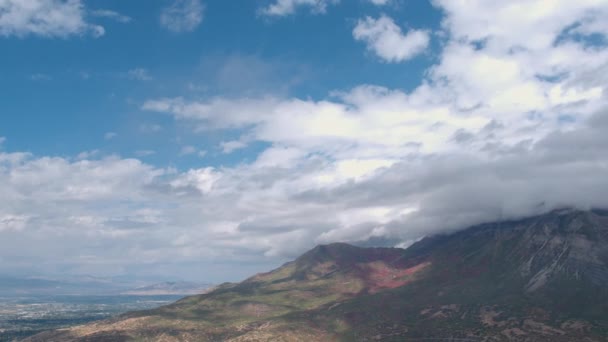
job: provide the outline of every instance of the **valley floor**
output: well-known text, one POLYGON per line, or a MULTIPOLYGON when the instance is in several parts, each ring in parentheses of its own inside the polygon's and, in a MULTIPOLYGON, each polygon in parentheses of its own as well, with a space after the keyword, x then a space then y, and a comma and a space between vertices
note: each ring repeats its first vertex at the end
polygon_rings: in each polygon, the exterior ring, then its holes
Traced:
POLYGON ((108 318, 130 311, 137 310, 152 309, 178 300, 182 296, 24 296, 20 297, 9 296, 0 298, 0 342, 6 342, 25 338, 43 331, 74 326, 108 318))

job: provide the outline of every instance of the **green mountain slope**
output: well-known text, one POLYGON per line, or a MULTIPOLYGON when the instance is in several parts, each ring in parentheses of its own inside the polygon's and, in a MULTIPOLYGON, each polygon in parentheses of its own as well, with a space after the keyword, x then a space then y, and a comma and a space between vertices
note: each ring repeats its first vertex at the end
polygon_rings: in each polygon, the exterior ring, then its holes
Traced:
POLYGON ((115 319, 36 336, 26 341, 395 341, 401 341, 439 338, 480 341, 608 341, 608 213, 601 211, 587 212, 564 210, 522 220, 481 225, 450 235, 426 238, 406 250, 387 248, 359 248, 344 244, 320 246, 272 272, 257 275, 239 284, 224 284, 208 294, 189 297, 161 309, 127 314, 115 319))

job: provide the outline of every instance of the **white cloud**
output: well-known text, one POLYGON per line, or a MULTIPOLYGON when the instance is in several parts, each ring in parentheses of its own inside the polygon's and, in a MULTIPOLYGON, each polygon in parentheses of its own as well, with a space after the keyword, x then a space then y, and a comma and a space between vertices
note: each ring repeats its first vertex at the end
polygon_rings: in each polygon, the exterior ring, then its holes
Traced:
MULTIPOLYGON (((584 125, 573 131, 544 137, 530 149, 491 158, 468 151, 407 156, 391 160, 365 155, 363 150, 355 151, 359 156, 342 157, 339 153, 327 158, 313 150, 275 145, 264 151, 254 162, 226 168, 203 167, 182 172, 158 169, 136 160, 113 158, 79 161, 19 154, 0 154, 0 186, 4 190, 0 199, 0 247, 5 257, 18 256, 24 260, 45 260, 45 265, 80 265, 93 272, 99 264, 153 270, 168 259, 176 263, 189 263, 220 256, 223 260, 261 262, 263 256, 279 261, 284 256, 293 256, 315 244, 337 241, 356 241, 378 236, 407 241, 441 229, 454 229, 481 221, 522 216, 564 205, 575 205, 580 207, 607 206, 605 194, 608 184, 604 176, 608 162, 605 156, 607 117, 605 112, 589 125, 584 125), (86 261, 77 255, 90 255, 86 261), (68 244, 78 248, 59 248, 68 244), (460 200, 465 193, 468 201, 460 200)), ((232 279, 249 272, 235 267, 232 279)))
POLYGON ((224 141, 220 143, 220 147, 221 147, 223 153, 228 154, 229 154, 235 151, 235 150, 242 149, 246 147, 247 147, 247 142, 244 140, 232 140, 230 141, 224 141))
MULTIPOLYGON (((39 192, 40 196, 34 199, 43 201, 52 197, 77 200, 100 200, 106 198, 114 198, 113 189, 117 186, 126 186, 130 181, 135 186, 146 183, 162 172, 153 170, 136 159, 120 159, 113 157, 93 161, 85 160, 73 162, 62 158, 48 157, 35 158, 30 155, 18 154, 0 154, 0 162, 2 172, 12 172, 12 178, 3 182, 8 188, 10 182, 10 187, 17 186, 23 194, 34 191, 39 192), (62 182, 60 180, 67 176, 70 177, 62 182)), ((7 195, 17 195, 11 192, 7 195)))
POLYGON ((387 62, 402 62, 410 59, 420 54, 426 50, 429 44, 430 38, 429 32, 424 30, 409 30, 405 35, 399 26, 395 24, 393 20, 384 15, 377 19, 369 17, 359 21, 353 31, 353 37, 357 40, 365 42, 368 49, 387 62))
MULTIPOLYGON (((579 38, 562 37, 564 29, 576 22, 587 28, 589 11, 602 12, 608 5, 596 3, 564 3, 564 8, 546 10, 542 2, 522 2, 515 6, 473 1, 469 7, 437 2, 448 14, 443 23, 447 39, 437 63, 429 69, 420 85, 410 92, 371 85, 361 85, 320 100, 275 97, 217 98, 205 99, 163 98, 147 101, 141 109, 169 113, 177 120, 188 122, 195 131, 236 130, 249 142, 260 141, 270 145, 253 162, 235 167, 203 172, 201 176, 182 177, 179 189, 185 195, 188 184, 208 196, 221 195, 231 199, 233 214, 241 209, 245 219, 223 217, 224 221, 237 222, 229 238, 233 247, 258 249, 268 255, 287 253, 278 242, 296 236, 302 244, 289 250, 306 248, 317 242, 352 241, 378 235, 409 241, 428 233, 498 219, 519 217, 566 205, 583 208, 608 205, 601 193, 608 189, 608 183, 602 178, 608 161, 604 152, 607 107, 605 74, 608 51, 605 45, 589 46, 579 38), (492 22, 489 34, 479 31, 486 19, 496 17, 499 25, 492 22), (465 193, 468 201, 458 200, 465 193)), ((378 54, 395 62, 408 55, 400 44, 390 44, 408 37, 388 17, 361 21, 360 37, 376 37, 378 54), (386 30, 398 38, 379 38, 386 30)), ((240 144, 241 139, 226 143, 240 144)))
POLYGON ((275 146, 265 150, 260 154, 255 162, 254 166, 258 168, 271 167, 290 167, 299 163, 299 161, 305 157, 306 152, 297 148, 280 146, 275 146))
POLYGON ((161 13, 160 22, 163 27, 170 31, 178 33, 183 32, 190 32, 195 30, 202 22, 205 8, 200 0, 172 0, 172 4, 164 8, 161 13))
POLYGON ((565 2, 547 12, 544 1, 507 2, 467 1, 460 9, 452 1, 434 2, 447 12, 443 25, 447 40, 435 65, 428 70, 419 86, 410 91, 367 85, 335 92, 322 99, 304 99, 275 96, 196 98, 162 98, 147 100, 141 109, 166 113, 200 134, 217 135, 229 131, 237 143, 258 143, 265 147, 255 159, 224 167, 194 167, 189 170, 159 169, 134 159, 108 158, 85 160, 33 156, 26 153, 0 153, 0 249, 5 257, 17 257, 33 265, 77 265, 93 271, 99 263, 111 268, 125 267, 164 272, 159 266, 171 259, 174 265, 196 263, 218 257, 238 265, 242 259, 255 264, 267 259, 279 263, 284 256, 294 256, 317 243, 339 241, 354 242, 377 236, 403 244, 434 232, 461 228, 471 224, 534 214, 566 205, 582 208, 608 207, 608 157, 607 47, 564 36, 563 31, 574 21, 587 30, 602 30, 591 25, 590 13, 602 13, 608 6, 598 2, 565 2), (493 18, 488 34, 478 31, 489 18, 493 18))
POLYGON ((30 0, 26 1, 18 0, 0 0, 0 36, 13 36, 22 37, 33 35, 47 37, 61 37, 63 38, 74 35, 91 35, 95 37, 101 36, 106 32, 102 26, 91 24, 85 21, 85 10, 84 6, 80 0, 30 0))
POLYGON ((222 175, 211 167, 207 167, 201 169, 191 170, 179 176, 170 183, 172 187, 177 189, 184 188, 193 187, 198 190, 203 194, 209 194, 213 189, 216 183, 221 179, 222 175))
POLYGON ((294 14, 299 7, 310 7, 313 13, 325 13, 328 6, 337 4, 340 0, 277 0, 275 2, 262 9, 261 12, 262 14, 270 16, 288 16, 286 15, 294 14))
MULTIPOLYGON (((563 32, 574 23, 586 23, 589 13, 604 11, 608 4, 602 2, 586 1, 577 4, 570 2, 520 1, 505 3, 478 1, 467 2, 467 9, 458 6, 458 1, 437 1, 448 13, 443 25, 453 37, 444 49, 440 63, 431 69, 431 74, 435 84, 435 91, 443 93, 443 97, 453 98, 456 108, 462 111, 470 108, 474 112, 481 112, 508 127, 520 127, 512 133, 534 130, 541 136, 559 127, 559 117, 574 112, 574 116, 579 122, 599 109, 604 102, 603 89, 600 83, 583 81, 594 77, 579 75, 599 74, 605 65, 608 52, 604 47, 589 48, 580 40, 562 38, 563 32), (480 18, 491 14, 493 19, 488 23, 480 18), (478 31, 482 26, 487 28, 482 32, 478 31)), ((520 137, 502 137, 511 143, 520 137)))
POLYGON ((101 9, 97 9, 99 10, 94 10, 89 12, 89 14, 95 17, 106 18, 114 20, 121 23, 128 23, 132 21, 132 18, 128 16, 119 13, 111 10, 101 9))
MULTIPOLYGON (((572 25, 577 24, 581 27, 594 27, 597 16, 606 13, 606 2, 602 0, 585 0, 574 2, 566 0, 545 1, 541 0, 519 0, 504 2, 477 0, 470 1, 464 0, 433 0, 434 4, 446 11, 447 15, 444 21, 444 27, 448 29, 454 40, 479 41, 487 40, 486 45, 491 49, 509 46, 514 46, 534 50, 551 47, 562 32, 572 25)), ((600 29, 598 33, 607 34, 600 29)))
POLYGON ((6 141, 7 140, 6 137, 0 136, 0 145, 4 144, 6 141))
MULTIPOLYGON (((192 120, 200 125, 200 129, 234 129, 252 127, 250 132, 256 140, 321 151, 326 153, 347 155, 353 151, 366 151, 366 156, 380 153, 389 157, 400 157, 407 153, 419 150, 434 152, 452 148, 449 136, 458 129, 479 130, 490 121, 482 116, 470 116, 466 117, 450 114, 449 108, 445 105, 429 106, 425 103, 427 94, 420 92, 409 94, 380 87, 370 86, 361 86, 340 95, 342 102, 300 100, 296 99, 280 100, 272 98, 231 101, 224 99, 215 99, 208 102, 186 102, 182 99, 166 99, 150 101, 143 105, 143 109, 172 112, 178 119, 192 120), (436 126, 438 121, 444 124, 440 127, 436 126)), ((221 144, 227 152, 246 146, 247 138, 221 144)))

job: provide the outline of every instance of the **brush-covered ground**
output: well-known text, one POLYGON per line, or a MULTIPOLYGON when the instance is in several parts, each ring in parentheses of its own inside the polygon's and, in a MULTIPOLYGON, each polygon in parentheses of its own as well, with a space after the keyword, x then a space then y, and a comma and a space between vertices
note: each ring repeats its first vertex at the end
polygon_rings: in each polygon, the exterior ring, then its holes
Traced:
POLYGON ((31 342, 70 341, 406 341, 437 339, 461 341, 607 341, 608 335, 608 213, 604 211, 584 211, 565 210, 523 220, 480 225, 454 234, 426 238, 405 250, 393 248, 359 248, 342 243, 316 247, 296 260, 268 273, 259 274, 239 284, 224 284, 206 294, 189 297, 159 309, 129 313, 113 319, 37 335, 26 340, 31 342))

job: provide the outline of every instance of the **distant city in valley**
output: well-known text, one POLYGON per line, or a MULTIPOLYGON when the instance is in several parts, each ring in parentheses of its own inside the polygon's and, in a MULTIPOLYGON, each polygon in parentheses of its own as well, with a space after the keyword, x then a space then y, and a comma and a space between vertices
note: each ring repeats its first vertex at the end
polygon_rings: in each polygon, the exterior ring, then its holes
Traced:
POLYGON ((84 277, 61 281, 47 278, 14 278, 0 277, 0 341, 11 341, 27 337, 43 331, 64 328, 113 317, 127 312, 152 309, 174 302, 185 296, 204 293, 212 288, 213 284, 186 282, 164 282, 138 286, 130 282, 102 278, 84 277))
POLYGON ((174 295, 140 296, 118 295, 97 296, 93 295, 62 295, 16 296, 4 297, 0 293, 0 341, 12 341, 27 337, 43 331, 69 327, 107 318, 131 311, 151 309, 174 302, 184 296, 174 295))

